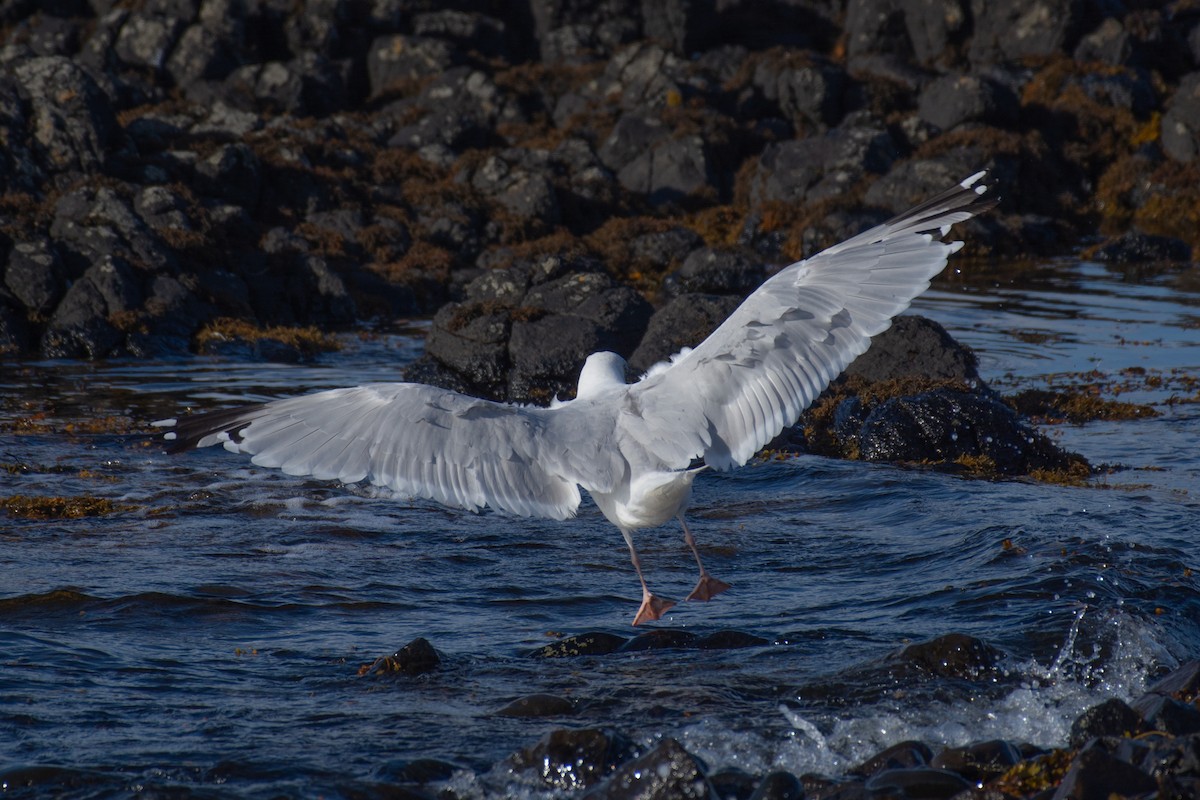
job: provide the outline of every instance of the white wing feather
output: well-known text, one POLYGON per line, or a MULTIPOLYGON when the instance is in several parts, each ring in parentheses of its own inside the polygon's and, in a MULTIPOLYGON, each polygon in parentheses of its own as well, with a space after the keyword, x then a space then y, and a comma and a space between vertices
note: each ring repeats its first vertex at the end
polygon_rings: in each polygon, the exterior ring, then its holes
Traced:
POLYGON ((583 403, 553 410, 496 403, 429 386, 401 383, 373 384, 322 392, 224 412, 181 419, 173 427, 172 451, 221 443, 230 451, 251 454, 254 465, 281 469, 286 473, 351 483, 365 481, 411 496, 428 498, 450 506, 476 510, 486 505, 520 515, 563 519, 574 516, 581 499, 578 486, 609 491, 615 482, 616 453, 605 459, 597 444, 610 439, 615 414, 583 403))
POLYGON ((756 290, 698 347, 674 359, 668 368, 656 367, 630 391, 617 425, 623 449, 638 447, 659 457, 670 468, 683 469, 696 457, 719 470, 741 465, 797 418, 832 380, 869 346, 871 337, 885 330, 944 267, 948 257, 963 244, 939 242, 933 234, 944 235, 950 225, 969 218, 995 203, 981 197, 987 187, 978 184, 981 172, 951 190, 894 219, 780 271, 756 290))

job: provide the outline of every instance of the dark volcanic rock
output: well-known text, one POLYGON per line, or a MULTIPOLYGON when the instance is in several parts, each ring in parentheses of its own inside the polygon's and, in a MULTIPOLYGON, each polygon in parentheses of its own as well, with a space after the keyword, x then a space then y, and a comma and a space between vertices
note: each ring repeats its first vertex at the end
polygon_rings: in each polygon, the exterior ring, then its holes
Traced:
POLYGON ((607 729, 590 728, 586 729, 561 729, 553 731, 532 747, 517 752, 508 759, 514 770, 533 772, 548 786, 558 789, 576 791, 596 784, 620 765, 636 755, 638 751, 634 743, 621 733, 607 729))
POLYGON ((737 250, 721 250, 705 247, 693 251, 687 256, 680 268, 667 276, 663 282, 663 293, 668 299, 684 294, 709 294, 746 296, 761 284, 767 275, 765 265, 751 255, 737 250))
POLYGON ((41 343, 42 353, 48 357, 87 358, 101 358, 117 353, 124 337, 114 324, 119 316, 132 311, 142 304, 142 292, 133 268, 121 258, 109 256, 92 265, 68 290, 49 321, 41 343))
POLYGON ((650 752, 621 766, 604 784, 585 796, 591 800, 688 800, 692 798, 699 800, 718 800, 715 791, 706 778, 704 765, 694 756, 689 753, 674 739, 666 738, 650 752))
POLYGON ((924 642, 908 645, 894 656, 899 663, 911 664, 931 674, 943 677, 959 677, 972 678, 995 667, 1000 657, 999 651, 981 640, 964 634, 949 634, 924 642))
POLYGON ((778 770, 766 774, 748 800, 803 800, 805 795, 803 786, 798 778, 789 772, 778 770))
POLYGON ((688 631, 668 629, 655 629, 639 635, 625 643, 621 648, 621 652, 636 652, 650 650, 687 648, 693 646, 697 638, 695 634, 688 631))
POLYGON ((878 405, 866 418, 857 438, 862 458, 871 461, 951 462, 961 458, 985 457, 1000 474, 1027 474, 1034 469, 1065 469, 1072 463, 1053 443, 1021 421, 1011 407, 991 397, 949 389, 936 389, 919 395, 893 398, 878 405))
POLYGON ((726 295, 685 294, 675 298, 652 315, 642 340, 630 359, 630 365, 635 371, 644 372, 659 361, 665 361, 683 348, 695 346, 701 342, 735 310, 741 301, 741 297, 726 295))
POLYGON ((1186 735, 1200 732, 1200 711, 1192 704, 1182 702, 1171 697, 1154 693, 1148 693, 1133 703, 1132 708, 1143 720, 1147 729, 1161 731, 1173 735, 1186 735))
POLYGON ((933 758, 933 754, 929 747, 920 741, 903 741, 889 747, 847 771, 847 775, 854 775, 868 777, 886 769, 903 769, 928 765, 933 758))
POLYGON ((569 700, 558 696, 543 694, 534 694, 516 699, 495 713, 499 716, 504 716, 524 718, 539 718, 553 716, 563 716, 573 714, 575 710, 574 704, 569 700))
POLYGON ((1128 796, 1151 792, 1157 788, 1157 783, 1152 777, 1131 764, 1099 747, 1088 747, 1074 759, 1053 796, 1053 800, 1106 800, 1113 795, 1128 796))
POLYGON ((872 382, 914 376, 942 379, 979 380, 976 356, 970 349, 954 340, 939 323, 918 315, 905 315, 896 318, 890 328, 872 339, 871 347, 847 367, 844 374, 862 377, 872 382))
POLYGON ((67 287, 62 264, 51 242, 42 236, 31 240, 14 244, 9 254, 7 268, 3 273, 4 285, 28 310, 40 315, 49 313, 62 297, 67 287))
POLYGON ((930 761, 930 766, 950 771, 973 783, 985 783, 1006 772, 1009 768, 1023 760, 1022 756, 1018 749, 1009 742, 995 740, 962 747, 949 747, 940 752, 930 761))
POLYGON ((1081 31, 1087 4, 1081 0, 1014 0, 1013 2, 980 4, 980 12, 975 15, 975 29, 969 50, 970 59, 975 64, 989 64, 1031 56, 1048 56, 1073 46, 1081 31))
POLYGON ((531 652, 531 656, 538 658, 553 658, 572 657, 592 655, 603 655, 615 652, 623 646, 628 640, 622 636, 600 632, 592 632, 565 638, 531 652))
POLYGON ((383 657, 360 670, 360 674, 400 674, 413 677, 435 671, 441 666, 441 660, 437 652, 426 638, 419 637, 406 645, 392 655, 383 657))
POLYGON ((953 772, 929 767, 915 767, 908 769, 888 769, 877 773, 866 781, 865 788, 873 794, 898 794, 902 797, 923 798, 930 800, 952 797, 972 786, 968 781, 953 772))
POLYGON ((947 131, 965 123, 980 122, 1005 127, 1016 122, 1018 114, 1018 102, 1016 96, 1004 85, 988 78, 975 75, 949 74, 931 82, 919 95, 918 112, 921 119, 943 130, 947 131))
POLYGON ((14 74, 22 90, 29 98, 31 110, 30 133, 35 143, 39 159, 49 172, 89 172, 101 170, 109 159, 110 151, 120 137, 120 129, 107 99, 89 74, 69 59, 57 55, 27 60, 15 68, 14 74))
POLYGON ((1181 240, 1171 237, 1149 235, 1134 231, 1128 231, 1123 234, 1106 242, 1094 251, 1093 257, 1100 261, 1122 263, 1177 261, 1189 261, 1191 257, 1191 247, 1181 240))
POLYGON ((1116 698, 1112 698, 1091 708, 1079 716, 1072 724, 1069 740, 1070 746, 1078 748, 1084 745, 1088 740, 1100 736, 1118 736, 1135 735, 1143 729, 1143 722, 1141 716, 1124 702, 1116 698))
POLYGON ((1184 77, 1170 102, 1168 110, 1162 119, 1161 127, 1163 148, 1168 155, 1181 162, 1192 162, 1200 153, 1200 71, 1184 77))

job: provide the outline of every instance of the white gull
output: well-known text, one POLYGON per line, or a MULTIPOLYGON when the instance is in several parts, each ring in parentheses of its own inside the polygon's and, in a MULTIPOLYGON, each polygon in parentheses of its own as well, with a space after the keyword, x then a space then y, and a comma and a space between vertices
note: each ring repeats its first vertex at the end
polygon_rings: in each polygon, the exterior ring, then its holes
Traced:
POLYGON ((658 618, 675 603, 649 592, 631 533, 679 519, 701 575, 688 600, 707 600, 730 587, 707 573, 684 519, 696 474, 704 468, 725 470, 742 465, 790 424, 929 284, 963 242, 941 242, 951 226, 994 206, 981 172, 910 211, 778 272, 763 283, 701 344, 651 368, 637 383, 625 383, 625 360, 610 351, 591 354, 581 369, 576 398, 547 408, 493 402, 426 385, 406 383, 369 384, 159 422, 174 452, 221 443, 232 452, 251 454, 256 465, 343 483, 369 482, 400 493, 478 512, 485 505, 510 513, 563 520, 576 516, 583 487, 625 538, 643 593, 633 625, 658 618))

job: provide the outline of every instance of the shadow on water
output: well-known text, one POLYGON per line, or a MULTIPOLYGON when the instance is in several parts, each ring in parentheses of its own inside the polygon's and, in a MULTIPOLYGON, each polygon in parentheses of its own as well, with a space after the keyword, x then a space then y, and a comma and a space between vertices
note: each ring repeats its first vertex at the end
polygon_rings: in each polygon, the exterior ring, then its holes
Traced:
MULTIPOLYGON (((1107 697, 1133 697, 1158 671, 1200 651, 1200 594, 1194 538, 1200 526, 1200 394, 1184 378, 1200 373, 1195 321, 1200 294, 1163 274, 1132 285, 1126 275, 1087 264, 1048 264, 1033 286, 942 283, 917 306, 980 352, 983 375, 1001 391, 1112 379, 1161 412, 1156 418, 1047 428, 1065 446, 1117 468, 1084 488, 969 480, 920 469, 800 457, 697 480, 692 516, 707 566, 736 588, 709 604, 679 604, 661 626, 701 637, 732 629, 767 642, 720 650, 685 646, 559 659, 532 658, 529 653, 566 635, 597 631, 630 639, 638 588, 619 537, 589 501, 569 524, 449 511, 429 502, 391 501, 368 487, 344 487, 262 471, 221 450, 168 458, 143 432, 148 421, 181 411, 369 381, 393 380, 421 343, 406 337, 348 338, 345 350, 307 365, 232 363, 200 358, 166 363, 4 363, 0 379, 0 497, 96 497, 114 504, 98 515, 36 517, 0 511, 0 712, 0 781, 80 798, 149 790, 206 796, 352 794, 414 759, 439 758, 463 768, 450 785, 465 794, 538 793, 498 764, 555 726, 613 726, 642 741, 672 734, 715 767, 835 772, 904 737, 951 745, 994 738, 1060 744, 1077 712, 1107 697), (953 675, 915 667, 903 648, 953 633, 978 638, 995 657, 953 675), (441 654, 441 668, 415 678, 358 677, 359 668, 421 635, 441 654), (497 715, 513 699, 544 693, 570 700, 571 714, 536 719, 497 715)), ((679 530, 669 526, 640 534, 648 578, 666 596, 684 596, 696 578, 679 530)))

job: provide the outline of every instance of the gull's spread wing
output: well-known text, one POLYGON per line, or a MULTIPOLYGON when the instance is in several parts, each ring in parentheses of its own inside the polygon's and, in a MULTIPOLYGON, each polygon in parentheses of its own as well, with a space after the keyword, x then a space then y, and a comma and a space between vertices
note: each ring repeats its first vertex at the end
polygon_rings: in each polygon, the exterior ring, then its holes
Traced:
POLYGON ((949 227, 991 207, 996 201, 986 196, 982 171, 950 190, 885 223, 780 271, 756 290, 699 347, 676 356, 669 365, 656 365, 630 391, 618 424, 624 442, 635 442, 674 468, 684 468, 697 456, 718 470, 742 464, 790 424, 849 363, 868 348, 871 337, 885 330, 942 269, 962 242, 941 243, 949 227))
POLYGON ((496 403, 421 384, 387 383, 339 389, 157 423, 167 428, 172 452, 222 443, 229 451, 252 454, 255 465, 282 469, 285 473, 353 483, 365 480, 407 495, 430 498, 446 505, 476 510, 485 505, 522 515, 563 519, 573 516, 581 500, 577 484, 603 491, 613 488, 615 461, 601 452, 598 443, 610 440, 614 415, 569 405, 553 410, 496 403))

